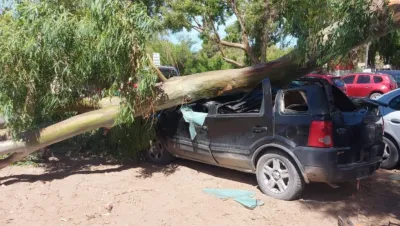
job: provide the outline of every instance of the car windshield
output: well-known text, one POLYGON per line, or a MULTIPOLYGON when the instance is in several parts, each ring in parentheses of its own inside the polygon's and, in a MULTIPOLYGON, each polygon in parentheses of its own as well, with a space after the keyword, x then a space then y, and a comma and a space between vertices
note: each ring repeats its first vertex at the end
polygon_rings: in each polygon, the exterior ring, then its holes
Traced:
POLYGON ((341 78, 332 78, 332 81, 335 86, 340 87, 344 87, 345 85, 341 78))

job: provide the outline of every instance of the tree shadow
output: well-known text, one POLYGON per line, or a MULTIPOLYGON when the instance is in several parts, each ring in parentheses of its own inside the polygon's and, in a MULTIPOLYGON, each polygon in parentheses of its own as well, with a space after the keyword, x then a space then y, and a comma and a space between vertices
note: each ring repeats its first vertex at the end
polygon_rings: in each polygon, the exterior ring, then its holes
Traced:
POLYGON ((39 165, 44 168, 45 172, 41 174, 27 174, 13 175, 2 177, 0 177, 0 185, 9 185, 17 183, 32 183, 40 181, 45 182, 49 182, 55 180, 59 180, 73 175, 84 174, 88 175, 93 174, 99 174, 115 172, 119 172, 133 168, 138 166, 132 165, 120 165, 110 161, 98 158, 99 159, 75 159, 64 158, 60 160, 52 162, 42 163, 39 165), (96 166, 102 166, 116 166, 115 168, 99 169, 95 170, 91 170, 91 167, 96 166))
MULTIPOLYGON (((357 190, 357 183, 350 183, 340 184, 338 188, 333 188, 325 184, 311 184, 307 186, 301 197, 300 201, 304 206, 312 211, 318 211, 334 217, 340 216, 351 217, 355 217, 362 216, 366 219, 373 217, 379 219, 389 218, 395 220, 390 223, 393 225, 400 223, 400 182, 389 178, 390 176, 399 175, 399 172, 393 171, 379 170, 375 175, 370 178, 361 181, 359 186, 360 190, 357 190)), ((385 225, 389 225, 388 221, 385 225)))
POLYGON ((176 172, 179 168, 180 165, 175 163, 170 164, 165 166, 158 165, 154 165, 147 163, 145 163, 140 165, 141 168, 139 172, 139 175, 135 176, 138 178, 142 178, 145 179, 153 177, 154 174, 157 173, 161 173, 165 176, 169 176, 176 172))

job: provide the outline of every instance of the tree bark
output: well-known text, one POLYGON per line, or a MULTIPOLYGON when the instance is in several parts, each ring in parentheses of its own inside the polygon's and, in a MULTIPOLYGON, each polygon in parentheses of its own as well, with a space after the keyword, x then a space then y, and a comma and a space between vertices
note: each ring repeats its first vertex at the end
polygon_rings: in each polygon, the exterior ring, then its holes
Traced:
MULTIPOLYGON (((158 85, 157 90, 158 95, 155 103, 151 104, 138 106, 135 110, 135 116, 139 116, 152 109, 158 111, 201 99, 213 97, 238 91, 252 88, 265 78, 269 78, 271 82, 278 86, 283 85, 310 72, 318 66, 317 61, 320 55, 329 51, 331 47, 323 47, 318 52, 313 54, 307 61, 300 65, 299 60, 303 57, 298 50, 294 50, 290 53, 274 61, 245 68, 206 72, 187 76, 178 77, 174 77, 158 85)), ((8 141, 0 143, 0 154, 11 153, 15 153, 6 159, 0 161, 0 169, 8 165, 25 157, 35 151, 44 147, 100 127, 112 127, 119 112, 121 100, 118 98, 108 98, 97 103, 83 101, 79 102, 84 105, 76 107, 86 109, 103 108, 76 116, 64 121, 48 127, 36 133, 32 132, 26 137, 25 141, 8 141)), ((386 34, 390 28, 385 18, 370 29, 374 31, 373 38, 377 38, 386 34)), ((392 15, 394 28, 400 28, 400 0, 395 1, 391 0, 389 6, 394 10, 392 15)), ((352 43, 353 48, 364 44, 370 41, 370 37, 365 40, 352 43)), ((377 7, 377 11, 384 9, 377 7)))

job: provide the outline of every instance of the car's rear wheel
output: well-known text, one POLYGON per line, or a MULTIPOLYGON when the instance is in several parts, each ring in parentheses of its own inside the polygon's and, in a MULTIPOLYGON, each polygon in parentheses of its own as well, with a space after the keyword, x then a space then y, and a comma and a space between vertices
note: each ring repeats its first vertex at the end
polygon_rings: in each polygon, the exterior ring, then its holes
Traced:
POLYGON ((174 156, 166 149, 165 145, 161 140, 157 139, 156 139, 152 141, 150 147, 147 152, 147 159, 151 162, 157 164, 167 164, 173 161, 174 160, 174 156))
POLYGON ((305 186, 304 181, 291 159, 285 154, 278 151, 273 151, 264 155, 259 159, 257 163, 256 174, 258 183, 260 187, 261 191, 267 195, 277 199, 286 200, 292 200, 298 198, 305 186))
POLYGON ((399 151, 397 147, 391 140, 386 137, 384 137, 383 140, 385 144, 384 152, 383 157, 383 161, 381 164, 381 168, 387 169, 391 169, 395 167, 396 167, 399 162, 399 151))
POLYGON ((374 99, 382 95, 381 93, 375 92, 370 95, 370 99, 374 99))

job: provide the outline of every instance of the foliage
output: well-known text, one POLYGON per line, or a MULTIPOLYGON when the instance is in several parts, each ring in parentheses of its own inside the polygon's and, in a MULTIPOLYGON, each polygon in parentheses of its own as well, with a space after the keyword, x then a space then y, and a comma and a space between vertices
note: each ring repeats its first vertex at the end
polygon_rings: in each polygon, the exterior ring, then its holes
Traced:
POLYGON ((294 49, 293 47, 281 48, 280 48, 275 45, 267 49, 267 61, 270 61, 275 60, 289 53, 294 49))
MULTIPOLYGON (((160 53, 162 65, 167 65, 174 66, 179 69, 180 73, 183 75, 188 75, 202 72, 227 69, 233 68, 233 66, 223 60, 219 54, 218 49, 213 42, 204 43, 202 48, 200 51, 196 52, 191 51, 193 43, 191 40, 185 39, 181 39, 179 43, 175 44, 167 40, 161 40, 158 38, 153 38, 147 46, 147 50, 150 54, 154 52, 160 53)), ((230 58, 241 61, 244 57, 243 52, 235 49, 226 49, 226 55, 230 58)))
POLYGON ((281 3, 283 6, 280 12, 281 23, 280 27, 284 28, 284 32, 298 38, 297 48, 301 54, 307 54, 307 56, 303 61, 309 60, 308 56, 317 55, 319 64, 325 63, 335 56, 346 55, 351 48, 355 46, 355 43, 363 43, 372 33, 371 26, 378 21, 378 16, 377 12, 371 11, 372 5, 372 0, 356 0, 352 1, 334 0, 318 0, 314 1, 300 0, 286 0, 281 3))
MULTIPOLYGON (((162 19, 165 27, 175 32, 184 29, 189 30, 193 28, 199 31, 199 36, 204 42, 211 41, 215 42, 219 39, 215 37, 219 26, 223 25, 227 25, 226 31, 227 35, 224 40, 236 43, 242 43, 248 41, 243 39, 243 33, 247 39, 252 40, 249 42, 250 50, 243 52, 246 56, 250 52, 262 61, 262 52, 265 51, 263 45, 269 46, 273 45, 279 40, 280 36, 278 30, 276 12, 277 1, 270 1, 266 8, 263 0, 246 1, 242 0, 235 1, 203 0, 167 0, 161 8, 162 14, 162 19), (243 27, 237 21, 230 25, 225 22, 234 15, 236 18, 243 17, 243 27), (236 7, 238 12, 233 8, 233 4, 236 7)), ((247 59, 247 63, 251 64, 254 63, 247 59)))
POLYGON ((398 31, 394 31, 372 42, 369 51, 369 64, 371 65, 375 65, 375 57, 378 53, 380 55, 382 59, 384 64, 389 64, 395 67, 396 68, 400 67, 400 34, 398 31))
POLYGON ((136 118, 135 123, 127 123, 116 126, 106 132, 106 129, 99 129, 89 132, 80 135, 53 145, 50 150, 58 151, 67 149, 68 152, 77 153, 81 155, 88 155, 92 156, 94 155, 104 157, 110 157, 117 160, 124 161, 128 160, 136 162, 140 160, 143 156, 143 152, 149 147, 150 141, 155 138, 155 133, 151 119, 136 118))
POLYGON ((137 80, 141 77, 141 84, 137 90, 130 89, 120 93, 128 99, 122 114, 122 120, 133 121, 132 111, 135 101, 140 101, 152 95, 151 85, 155 80, 154 73, 146 68, 145 45, 149 35, 156 29, 156 23, 147 14, 146 8, 142 4, 119 0, 48 0, 44 1, 23 1, 16 6, 16 12, 7 11, 0 16, 0 90, 0 111, 8 120, 14 135, 26 130, 40 127, 50 122, 59 115, 56 110, 62 108, 68 112, 67 107, 85 94, 89 86, 109 90, 105 94, 110 94, 130 78, 137 80))

